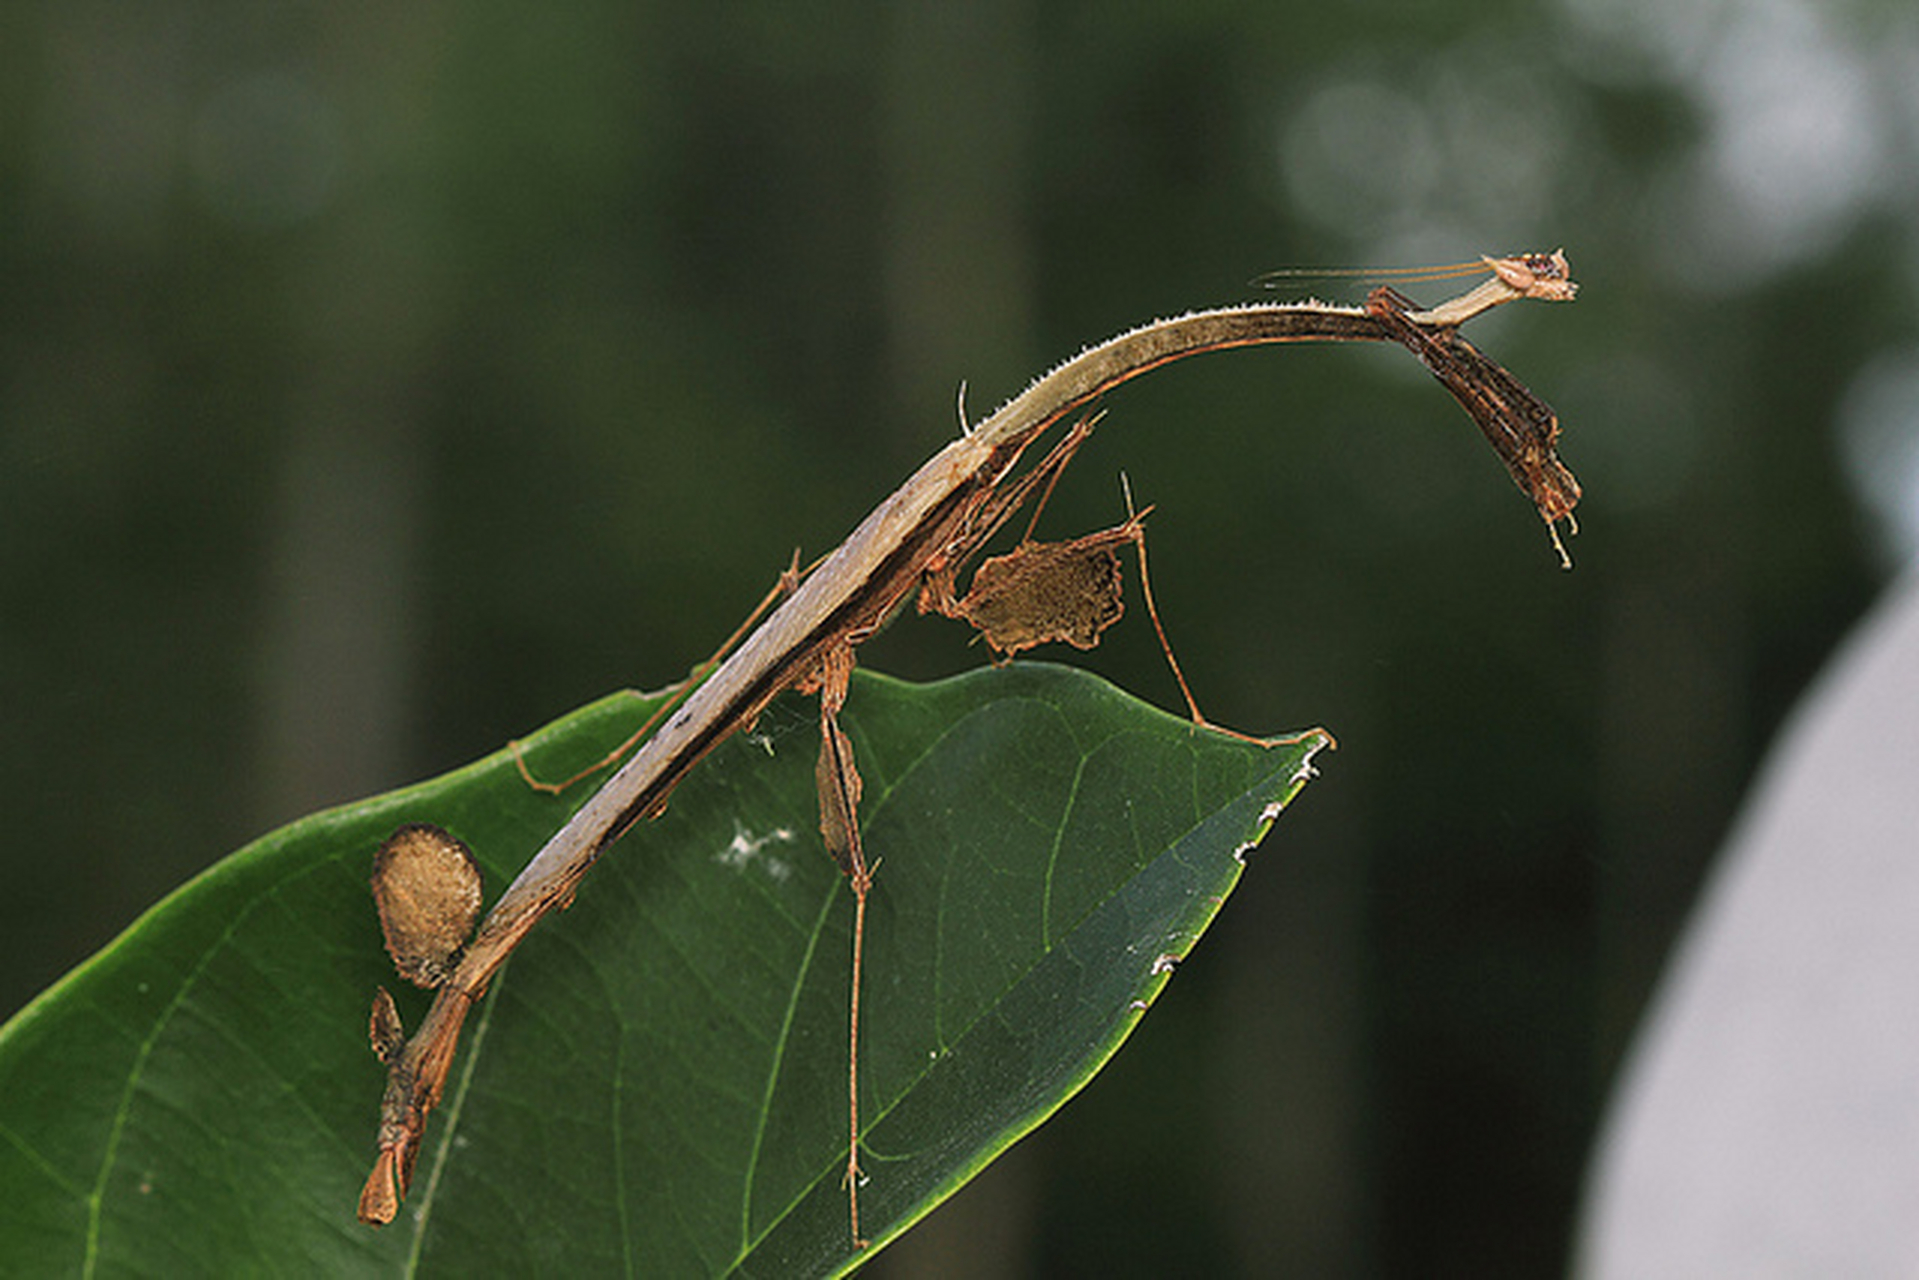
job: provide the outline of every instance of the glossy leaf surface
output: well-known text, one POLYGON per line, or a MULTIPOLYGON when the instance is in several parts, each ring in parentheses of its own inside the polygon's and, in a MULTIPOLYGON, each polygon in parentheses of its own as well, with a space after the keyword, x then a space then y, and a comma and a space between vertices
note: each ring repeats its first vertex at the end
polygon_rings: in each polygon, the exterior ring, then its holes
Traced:
MULTIPOLYGON (((305 819, 247 846, 184 887, 0 1030, 0 1251, 26 1274, 264 1272, 828 1274, 852 1265, 843 1188, 850 895, 820 844, 814 788, 817 720, 810 703, 788 698, 695 770, 663 817, 632 832, 587 876, 574 907, 535 928, 474 1014, 399 1220, 378 1232, 354 1221, 385 1073, 366 1044, 373 989, 389 987, 410 1026, 428 999, 394 977, 367 887, 373 850, 402 822, 433 821, 467 841, 486 870, 488 901, 591 789, 585 783, 561 801, 528 790, 504 751, 440 779, 305 819)), ((1321 737, 1269 750, 1198 731, 1072 669, 1022 663, 923 686, 859 675, 844 719, 863 775, 866 852, 879 863, 869 918, 863 1073, 866 1229, 879 1244, 915 1221, 1080 1088, 1123 1041, 1238 879, 1242 855, 1302 783, 1321 737)), ((619 694, 563 719, 528 743, 535 772, 560 777, 609 749, 646 716, 646 700, 619 694)))

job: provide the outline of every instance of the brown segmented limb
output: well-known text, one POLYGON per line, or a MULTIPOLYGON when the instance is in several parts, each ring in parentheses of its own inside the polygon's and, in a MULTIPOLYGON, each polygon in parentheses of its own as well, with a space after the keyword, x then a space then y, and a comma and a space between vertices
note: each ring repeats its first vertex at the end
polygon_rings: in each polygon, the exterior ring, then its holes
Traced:
MULTIPOLYGON (((821 691, 823 739, 840 758, 831 785, 851 797, 852 759, 836 721, 855 647, 934 574, 978 548, 980 527, 1002 521, 1016 505, 1003 490, 1026 448, 1055 423, 1122 383, 1176 359, 1236 347, 1310 341, 1393 341, 1408 345, 1408 333, 1439 335, 1493 306, 1524 297, 1572 295, 1560 256, 1555 291, 1536 292, 1552 254, 1486 260, 1493 277, 1468 294, 1429 312, 1382 312, 1320 303, 1258 304, 1202 311, 1142 326, 1096 346, 1059 366, 936 453, 873 511, 738 647, 530 861, 489 912, 415 1034, 386 1059, 390 1077, 381 1110, 377 1160, 359 1204, 362 1222, 391 1222, 404 1196, 429 1114, 439 1102, 467 1012, 526 933, 550 911, 571 901, 579 882, 607 848, 640 819, 659 813, 671 791, 708 752, 755 718, 779 692, 802 687, 821 691)), ((827 838, 847 845, 838 856, 862 908, 872 873, 858 849, 857 814, 849 812, 823 820, 827 838)), ((848 1190, 857 1217, 857 1077, 848 1086, 854 1110, 848 1190)), ((1440 378, 1474 412, 1458 384, 1440 378)))
POLYGON ((796 547, 791 561, 767 594, 709 659, 698 665, 686 679, 666 689, 660 705, 635 732, 605 756, 555 783, 535 778, 525 762, 521 744, 516 740, 508 744, 517 770, 530 788, 548 795, 562 795, 584 779, 619 762, 641 741, 713 671, 777 601, 793 592, 804 575, 799 563, 799 552, 796 547))
POLYGON ((1390 287, 1381 287, 1368 296, 1368 309, 1390 328, 1395 339, 1411 350, 1469 413, 1520 489, 1534 502, 1565 569, 1572 565, 1556 527, 1562 518, 1574 534, 1578 526, 1573 511, 1582 493, 1578 482, 1558 458, 1555 445, 1561 430, 1555 412, 1495 361, 1491 360, 1450 327, 1419 324, 1406 299, 1390 287))

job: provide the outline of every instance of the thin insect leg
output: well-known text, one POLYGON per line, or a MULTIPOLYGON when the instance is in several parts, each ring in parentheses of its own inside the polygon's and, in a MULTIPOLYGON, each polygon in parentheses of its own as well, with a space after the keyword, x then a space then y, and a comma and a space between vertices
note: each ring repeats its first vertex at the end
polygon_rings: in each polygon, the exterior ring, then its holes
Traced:
POLYGON ((1106 414, 1101 410, 1075 424, 1068 434, 1035 470, 1036 474, 1042 472, 1046 473, 1046 482, 1022 538, 1022 542, 1030 542, 1039 519, 1066 465, 1071 461, 1097 424, 1106 414))
MULTIPOLYGON (((957 617, 956 578, 962 567, 1027 499, 1036 483, 1047 481, 1046 495, 1050 495, 1054 481, 1090 434, 1101 413, 1076 422, 1065 437, 1041 461, 1003 489, 991 492, 972 514, 963 531, 928 562, 917 608, 920 614, 935 612, 947 617, 957 617)), ((1025 540, 1030 540, 1030 522, 1025 540)))
MULTIPOLYGON (((949 563, 962 563, 994 536, 1010 515, 1026 502, 1034 487, 1043 481, 1046 485, 1039 504, 1042 510, 1060 474, 1090 436, 1095 425, 1104 415, 1103 411, 1077 421, 1042 460, 1002 491, 994 493, 989 501, 982 506, 967 532, 949 552, 949 563)), ((1031 522, 1022 540, 1030 540, 1032 528, 1031 522)))
POLYGON ((543 794, 559 795, 586 778, 617 763, 647 737, 666 715, 679 705, 722 661, 771 607, 794 590, 807 571, 799 568, 799 553, 797 548, 788 567, 782 571, 776 583, 748 616, 708 659, 697 665, 689 676, 674 688, 671 694, 635 732, 603 758, 559 782, 547 782, 535 778, 526 763, 522 743, 516 739, 508 744, 517 769, 527 786, 543 794))
POLYGON ((860 1123, 859 1116, 859 1039, 863 960, 863 942, 871 876, 853 881, 855 899, 849 1005, 849 1051, 848 1088, 849 1152, 847 1165, 843 1176, 848 1193, 850 1229, 855 1248, 864 1249, 870 1243, 862 1233, 859 1206, 859 1191, 865 1177, 859 1163, 860 1123))
POLYGON ((828 849, 848 879, 855 899, 849 1000, 848 1079, 849 1154, 844 1179, 848 1194, 850 1226, 855 1246, 864 1249, 868 1243, 861 1230, 858 1195, 864 1176, 859 1164, 859 1034, 866 910, 873 874, 865 858, 858 814, 861 781, 854 762, 851 741, 838 724, 837 713, 843 707, 854 662, 854 641, 851 637, 823 657, 819 680, 822 747, 817 771, 822 833, 828 849))
POLYGON ((1266 738, 1246 734, 1212 722, 1200 710, 1171 646, 1157 609, 1151 587, 1147 559, 1144 519, 1154 508, 1135 511, 1129 483, 1123 473, 1121 478, 1128 514, 1125 529, 1134 545, 1139 564, 1141 593, 1161 648, 1189 710, 1194 725, 1237 739, 1265 747, 1296 744, 1304 738, 1324 731, 1315 730, 1305 733, 1266 738))

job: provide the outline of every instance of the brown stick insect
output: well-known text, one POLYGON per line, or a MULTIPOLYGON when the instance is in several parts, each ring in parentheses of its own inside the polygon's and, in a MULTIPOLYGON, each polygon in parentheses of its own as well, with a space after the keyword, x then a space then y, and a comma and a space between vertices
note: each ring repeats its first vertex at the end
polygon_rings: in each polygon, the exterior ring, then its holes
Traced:
MULTIPOLYGON (((777 694, 789 690, 818 694, 821 741, 818 769, 822 836, 855 895, 849 1023, 847 1191, 852 1238, 860 1245, 859 1011, 866 907, 874 876, 859 833, 860 782, 850 742, 839 724, 858 647, 914 595, 921 610, 967 619, 1004 655, 1051 640, 1090 645, 1119 615, 1117 552, 1130 542, 1139 551, 1143 593, 1164 645, 1145 575, 1143 511, 1131 511, 1122 525, 1062 543, 1036 543, 1029 533, 1011 553, 984 562, 961 593, 957 578, 997 530, 1043 486, 1048 490, 1088 436, 1092 423, 1081 421, 1039 463, 1020 471, 1021 455, 1050 428, 1131 378, 1187 356, 1241 346, 1313 341, 1389 341, 1411 349, 1473 417, 1550 527, 1570 514, 1580 492, 1553 452, 1558 423, 1547 406, 1455 332, 1458 326, 1491 307, 1522 298, 1565 300, 1574 294, 1563 254, 1482 259, 1489 280, 1448 303, 1420 312, 1389 291, 1375 291, 1365 308, 1309 302, 1224 307, 1147 324, 1093 347, 1043 376, 983 421, 968 426, 876 507, 842 544, 803 575, 795 564, 747 625, 731 654, 694 682, 632 756, 528 862, 460 952, 430 955, 433 976, 445 973, 432 1006, 410 1039, 405 1037, 389 1000, 376 1003, 372 1037, 389 1074, 380 1114, 377 1161, 358 1203, 363 1223, 390 1223, 405 1195, 429 1115, 440 1100, 466 1015, 507 957, 542 916, 569 902, 592 863, 639 820, 658 814, 675 786, 714 747, 755 720, 777 694)), ((1210 727, 1173 661, 1196 726, 1210 727)))
POLYGON ((1144 519, 1154 508, 1134 509, 1129 485, 1122 476, 1128 518, 1118 525, 1063 542, 1037 542, 1031 537, 1057 477, 1089 436, 1101 413, 1076 423, 1061 442, 1006 495, 1015 508, 1035 483, 1046 482, 1024 536, 1012 551, 985 560, 974 573, 964 596, 957 593, 958 562, 948 557, 931 566, 917 600, 920 614, 934 612, 970 623, 998 656, 1008 659, 1029 648, 1060 641, 1086 651, 1096 646, 1101 634, 1123 616, 1122 574, 1118 552, 1129 543, 1135 550, 1140 570, 1141 592, 1159 644, 1195 725, 1266 746, 1294 739, 1256 739, 1212 723, 1200 711, 1168 639, 1152 594, 1146 556, 1144 519))

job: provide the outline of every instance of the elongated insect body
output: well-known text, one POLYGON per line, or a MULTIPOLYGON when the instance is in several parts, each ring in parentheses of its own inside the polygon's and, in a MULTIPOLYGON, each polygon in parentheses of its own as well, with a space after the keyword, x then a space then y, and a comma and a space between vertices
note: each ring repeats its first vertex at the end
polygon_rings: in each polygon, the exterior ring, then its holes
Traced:
MULTIPOLYGON (((524 867, 462 949, 466 892, 456 874, 449 894, 434 870, 422 913, 409 878, 386 884, 380 910, 402 971, 439 985, 433 1005, 411 1038, 405 1038, 389 998, 377 1001, 369 1034, 388 1071, 374 1168, 359 1201, 360 1220, 376 1225, 392 1221, 404 1196, 429 1116, 440 1100, 467 1013, 512 951, 542 917, 569 901, 600 854, 641 819, 659 813, 674 787, 710 750, 755 720, 777 694, 790 689, 819 694, 822 743, 817 769, 822 837, 855 894, 849 1031, 847 1188, 853 1240, 865 1246, 860 1217, 859 1014, 865 910, 874 875, 862 849, 853 743, 838 725, 858 647, 915 594, 921 611, 971 619, 1003 653, 1054 640, 1089 644, 1120 615, 1117 550, 1130 541, 1138 552, 1142 596, 1195 723, 1206 727, 1161 628, 1147 575, 1143 510, 1111 529, 1062 543, 1023 543, 983 566, 964 595, 957 580, 995 531, 1036 493, 1043 497, 1093 429, 1090 419, 1077 422, 1040 462, 1020 471, 1022 456, 1046 431, 1123 383, 1177 359, 1235 347, 1317 341, 1395 342, 1411 350, 1467 410, 1551 528, 1570 516, 1580 489, 1556 457, 1557 417, 1516 379, 1457 335, 1456 327, 1489 308, 1522 298, 1566 301, 1576 292, 1562 252, 1482 259, 1447 271, 1490 276, 1470 292, 1423 312, 1390 290, 1376 291, 1365 308, 1314 303, 1259 304, 1201 311, 1144 325, 1088 349, 1040 378, 985 419, 968 424, 961 402, 961 432, 880 503, 839 547, 803 575, 795 564, 747 624, 721 650, 732 652, 689 684, 650 736, 524 867)), ((420 864, 430 871, 450 855, 429 839, 420 864)))

